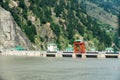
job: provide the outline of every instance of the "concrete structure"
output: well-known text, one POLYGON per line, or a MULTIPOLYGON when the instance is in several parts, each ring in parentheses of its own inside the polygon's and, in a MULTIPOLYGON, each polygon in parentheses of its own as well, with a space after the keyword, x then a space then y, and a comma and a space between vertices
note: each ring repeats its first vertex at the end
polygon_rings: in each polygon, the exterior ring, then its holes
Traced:
POLYGON ((75 58, 77 57, 76 54, 72 54, 72 57, 75 58))
POLYGON ((109 58, 120 58, 120 54, 106 54, 106 52, 99 52, 98 54, 92 53, 86 54, 88 53, 82 54, 77 53, 79 54, 68 53, 70 54, 66 53, 61 53, 63 52, 55 53, 48 53, 45 51, 39 52, 41 51, 2 51, 4 52, 0 53, 1 56, 26 56, 30 57, 28 56, 33 57, 46 57, 44 58, 49 57, 53 57, 60 58, 64 57, 79 58, 83 58, 81 59, 90 58, 102 58, 100 59, 109 58))
POLYGON ((47 51, 54 52, 54 51, 58 51, 57 44, 53 43, 51 43, 47 45, 47 51))
POLYGON ((54 55, 56 56, 54 57, 61 58, 63 57, 62 54, 58 53, 54 55))
POLYGON ((119 53, 118 58, 120 58, 120 54, 119 53))
POLYGON ((42 55, 40 51, 3 51, 2 54, 4 56, 29 56, 38 57, 42 57, 42 55))
POLYGON ((85 59, 86 58, 86 54, 82 54, 82 58, 85 59))
POLYGON ((43 53, 42 55, 43 57, 47 57, 46 54, 47 53, 43 53))
POLYGON ((104 53, 99 53, 97 57, 98 58, 106 58, 104 53))

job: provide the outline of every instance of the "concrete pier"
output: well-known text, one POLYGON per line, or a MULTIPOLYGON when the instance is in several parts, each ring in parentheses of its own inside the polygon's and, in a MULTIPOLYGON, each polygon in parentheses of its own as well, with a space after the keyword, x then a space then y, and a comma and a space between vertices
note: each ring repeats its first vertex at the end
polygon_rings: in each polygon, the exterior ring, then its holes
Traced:
POLYGON ((58 53, 54 55, 56 56, 54 57, 61 58, 63 57, 62 54, 58 53))
POLYGON ((120 58, 120 53, 118 56, 119 60, 120 58))
POLYGON ((86 54, 82 54, 82 58, 85 59, 86 58, 86 54))
POLYGON ((72 58, 76 58, 76 54, 72 54, 72 58))
POLYGON ((45 52, 44 54, 43 52, 42 57, 47 57, 45 52))
POLYGON ((105 54, 103 53, 101 53, 97 55, 97 58, 105 58, 105 54))

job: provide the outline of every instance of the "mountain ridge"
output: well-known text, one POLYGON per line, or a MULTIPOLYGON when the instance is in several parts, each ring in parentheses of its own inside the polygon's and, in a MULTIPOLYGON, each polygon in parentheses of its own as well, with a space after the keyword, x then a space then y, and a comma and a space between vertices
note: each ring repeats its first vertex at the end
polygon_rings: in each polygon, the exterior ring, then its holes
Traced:
POLYGON ((89 51, 90 49, 90 47, 95 47, 99 50, 104 50, 106 46, 107 47, 110 47, 112 44, 113 39, 112 38, 114 34, 110 34, 113 29, 109 24, 107 25, 96 19, 87 14, 86 9, 83 9, 83 5, 80 5, 77 1, 71 0, 64 0, 66 1, 56 0, 58 1, 51 0, 51 2, 49 2, 45 0, 37 1, 39 0, 20 0, 22 1, 15 0, 17 1, 11 0, 10 2, 5 0, 6 1, 2 2, 1 6, 10 11, 14 18, 17 23, 23 32, 26 34, 30 41, 40 49, 46 50, 46 48, 47 44, 52 42, 57 43, 59 48, 63 50, 64 49, 70 44, 72 45, 75 39, 83 39, 86 43, 87 46, 86 46, 89 51))

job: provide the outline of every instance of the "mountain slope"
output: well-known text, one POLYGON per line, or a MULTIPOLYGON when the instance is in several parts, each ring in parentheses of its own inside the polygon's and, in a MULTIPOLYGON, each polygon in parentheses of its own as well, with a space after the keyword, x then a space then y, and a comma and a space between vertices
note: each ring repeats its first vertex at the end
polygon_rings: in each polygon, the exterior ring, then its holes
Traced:
POLYGON ((6 0, 1 3, 1 5, 2 7, 10 11, 14 18, 17 23, 23 32, 25 33, 32 43, 33 44, 35 44, 38 48, 42 49, 46 49, 47 42, 48 43, 53 42, 57 43, 59 48, 61 49, 65 49, 70 43, 72 45, 75 39, 81 39, 85 40, 87 48, 88 49, 90 49, 90 47, 95 47, 99 50, 103 50, 106 46, 107 47, 111 46, 112 41, 112 37, 110 33, 111 33, 111 29, 110 25, 105 24, 98 20, 88 15, 86 11, 80 3, 76 0, 63 0, 65 1, 59 0, 55 0, 57 1, 51 0, 52 1, 44 0, 19 0, 21 1, 15 0, 6 0), (108 30, 105 29, 107 28, 108 30))
POLYGON ((103 9, 105 8, 101 7, 98 5, 89 1, 87 1, 83 3, 80 4, 86 6, 86 10, 87 14, 101 21, 105 24, 108 24, 112 26, 113 27, 118 27, 118 20, 117 15, 113 15, 111 11, 111 13, 103 9))
POLYGON ((106 23, 110 25, 114 28, 114 31, 112 32, 114 35, 113 34, 114 38, 113 36, 114 41, 113 42, 115 45, 118 51, 119 49, 120 51, 120 40, 119 35, 120 37, 119 32, 120 34, 120 28, 119 30, 120 24, 119 26, 120 22, 120 17, 119 19, 120 13, 120 5, 119 7, 120 3, 120 0, 90 0, 86 2, 89 3, 96 5, 94 6, 93 6, 89 4, 87 6, 89 7, 85 7, 89 9, 87 9, 87 13, 91 16, 95 17, 96 18, 104 23, 106 23), (96 12, 97 10, 97 14, 96 12))
POLYGON ((100 7, 101 7, 106 11, 113 14, 114 15, 119 15, 120 9, 120 0, 100 0, 102 1, 96 0, 91 0, 89 1, 96 4, 100 7))
POLYGON ((31 49, 32 47, 32 45, 28 39, 18 26, 15 22, 13 18, 9 12, 0 7, 0 48, 11 48, 17 46, 22 46, 26 48, 27 49, 31 49))

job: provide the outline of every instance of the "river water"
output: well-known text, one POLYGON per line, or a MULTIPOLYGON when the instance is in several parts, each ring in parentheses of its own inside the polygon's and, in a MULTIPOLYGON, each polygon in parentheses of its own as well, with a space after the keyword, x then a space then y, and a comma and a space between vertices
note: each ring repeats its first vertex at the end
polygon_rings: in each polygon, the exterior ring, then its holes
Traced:
POLYGON ((76 58, 78 59, 68 58, 49 58, 31 57, 6 57, 0 56, 0 80, 120 80, 120 59, 82 59, 76 58))

